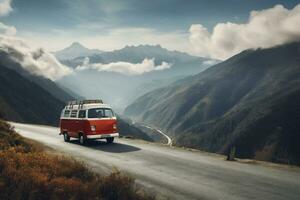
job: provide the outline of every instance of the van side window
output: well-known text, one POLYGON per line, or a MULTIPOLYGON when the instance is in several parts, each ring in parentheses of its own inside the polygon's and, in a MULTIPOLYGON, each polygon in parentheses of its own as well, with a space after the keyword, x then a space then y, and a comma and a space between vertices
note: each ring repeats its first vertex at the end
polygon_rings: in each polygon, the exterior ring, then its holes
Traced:
POLYGON ((88 112, 88 118, 111 118, 115 116, 113 112, 110 108, 92 108, 94 109, 89 109, 88 112))
POLYGON ((95 109, 89 109, 88 112, 88 118, 102 118, 103 114, 103 109, 99 108, 101 109, 93 108, 95 109))
POLYGON ((78 116, 78 118, 86 118, 86 110, 80 110, 78 116))
POLYGON ((72 118, 76 118, 77 116, 77 114, 78 110, 72 110, 71 113, 70 117, 72 118))
POLYGON ((69 117, 70 111, 71 110, 65 110, 64 113, 63 117, 69 117))

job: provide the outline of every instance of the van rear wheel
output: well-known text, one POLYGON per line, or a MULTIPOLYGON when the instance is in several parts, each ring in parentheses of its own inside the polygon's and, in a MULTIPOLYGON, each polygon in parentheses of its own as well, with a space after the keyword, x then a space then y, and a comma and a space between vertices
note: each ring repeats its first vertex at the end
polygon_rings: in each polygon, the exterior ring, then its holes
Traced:
POLYGON ((66 132, 62 135, 64 136, 64 140, 65 142, 69 142, 70 140, 70 138, 66 132))
POLYGON ((86 143, 86 139, 83 134, 80 134, 79 137, 79 142, 81 145, 85 145, 86 143))
POLYGON ((111 138, 106 138, 107 143, 113 143, 114 139, 114 137, 109 137, 111 138))

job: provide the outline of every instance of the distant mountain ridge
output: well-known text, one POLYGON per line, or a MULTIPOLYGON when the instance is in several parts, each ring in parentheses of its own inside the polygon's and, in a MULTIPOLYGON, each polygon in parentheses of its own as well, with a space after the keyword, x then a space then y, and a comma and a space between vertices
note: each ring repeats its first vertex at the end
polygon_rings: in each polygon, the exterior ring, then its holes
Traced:
POLYGON ((81 44, 78 42, 74 42, 68 47, 66 47, 66 48, 59 51, 55 52, 54 53, 57 59, 62 60, 67 60, 72 59, 83 56, 90 56, 95 54, 99 54, 104 52, 96 49, 89 49, 85 47, 81 44))
POLYGON ((244 158, 254 158, 279 162, 300 164, 300 123, 300 43, 298 42, 267 49, 247 50, 217 65, 212 67, 197 75, 189 77, 163 88, 152 91, 139 98, 125 109, 125 114, 139 120, 157 126, 172 135, 178 145, 193 147, 214 152, 226 153, 230 147, 237 146, 237 156, 244 158))
POLYGON ((202 61, 202 62, 207 61, 213 61, 218 62, 217 60, 199 57, 193 56, 183 52, 177 51, 172 51, 162 47, 159 45, 138 45, 136 46, 125 46, 124 48, 116 50, 103 52, 100 54, 95 54, 87 56, 83 55, 79 56, 74 59, 63 60, 62 62, 67 65, 75 68, 77 66, 82 64, 84 57, 89 57, 90 63, 101 63, 106 64, 114 62, 123 62, 136 63, 140 63, 146 58, 155 58, 156 65, 164 61, 170 63, 190 63, 202 61))
POLYGON ((139 45, 137 46, 126 46, 122 49, 116 50, 109 52, 105 52, 101 55, 94 55, 90 57, 90 61, 93 63, 101 62, 102 63, 108 63, 117 61, 121 61, 134 63, 138 63, 142 61, 143 59, 148 58, 155 58, 157 64, 162 62, 163 61, 172 63, 181 62, 190 62, 195 61, 200 59, 203 60, 208 60, 208 59, 192 56, 186 53, 177 51, 172 51, 162 47, 159 45, 139 45))
MULTIPOLYGON (((83 96, 90 98, 98 97, 103 98, 106 102, 110 102, 113 106, 119 108, 120 112, 130 102, 141 95, 152 90, 165 85, 189 75, 196 74, 211 66, 207 65, 207 61, 219 62, 218 61, 189 55, 188 54, 176 51, 171 51, 162 47, 159 45, 140 45, 138 46, 127 46, 122 49, 109 52, 104 52, 100 54, 96 54, 88 57, 91 64, 96 63, 104 64, 120 62, 135 63, 133 64, 140 63, 146 58, 151 59, 155 59, 155 65, 159 65, 163 62, 171 63, 169 64, 172 65, 169 69, 161 70, 155 70, 139 75, 129 75, 106 71, 89 70, 77 71, 74 75, 67 76, 57 82, 73 90, 76 88, 75 92, 79 93, 83 96)), ((62 63, 70 67, 75 68, 83 64, 85 57, 83 56, 74 59, 61 61, 62 63)))

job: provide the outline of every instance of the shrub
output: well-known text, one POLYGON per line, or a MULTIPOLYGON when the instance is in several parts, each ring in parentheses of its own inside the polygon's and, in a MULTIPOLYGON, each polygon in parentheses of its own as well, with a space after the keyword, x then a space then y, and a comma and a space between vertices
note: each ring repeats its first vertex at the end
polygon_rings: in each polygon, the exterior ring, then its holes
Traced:
POLYGON ((156 199, 148 195, 140 188, 136 186, 134 179, 121 173, 120 171, 116 170, 107 176, 102 176, 91 171, 81 162, 61 156, 54 155, 45 153, 29 141, 24 140, 21 136, 14 132, 12 128, 6 123, 0 121, 0 199, 12 199, 16 200, 21 199, 41 199, 45 200, 50 199, 104 199, 115 200, 119 199, 124 200, 131 200, 156 199))

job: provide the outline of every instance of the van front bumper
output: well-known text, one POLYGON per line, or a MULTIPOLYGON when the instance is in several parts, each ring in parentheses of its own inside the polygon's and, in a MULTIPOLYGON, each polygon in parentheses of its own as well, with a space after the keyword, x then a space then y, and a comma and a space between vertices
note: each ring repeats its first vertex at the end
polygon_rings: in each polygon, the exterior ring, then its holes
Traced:
POLYGON ((109 134, 102 134, 90 135, 86 135, 87 139, 99 139, 108 138, 115 137, 119 137, 119 133, 113 133, 109 134))

